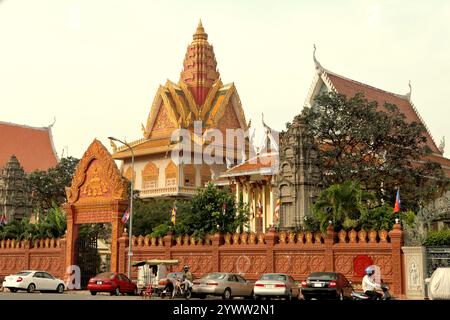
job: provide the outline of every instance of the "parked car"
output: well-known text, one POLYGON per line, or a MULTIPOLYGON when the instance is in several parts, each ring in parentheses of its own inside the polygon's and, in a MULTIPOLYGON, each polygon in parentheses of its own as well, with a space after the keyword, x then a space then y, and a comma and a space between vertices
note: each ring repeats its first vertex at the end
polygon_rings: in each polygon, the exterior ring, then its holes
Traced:
POLYGON ((253 297, 253 284, 248 281, 238 274, 230 273, 210 273, 200 279, 194 281, 192 290, 193 296, 204 298, 208 295, 222 296, 223 299, 230 299, 234 297, 253 297))
POLYGON ((4 288, 8 288, 11 292, 16 292, 19 290, 25 290, 30 293, 32 293, 35 291, 39 291, 43 292, 50 291, 61 293, 63 293, 65 289, 65 285, 63 280, 56 278, 49 273, 44 271, 34 270, 24 270, 12 275, 6 276, 2 285, 4 288))
POLYGON ((128 277, 121 273, 105 272, 106 273, 101 273, 90 279, 86 289, 90 291, 91 295, 95 295, 99 292, 108 292, 112 295, 119 295, 122 293, 137 295, 137 285, 131 281, 128 277))
POLYGON ((279 273, 266 273, 261 276, 255 283, 253 291, 254 291, 254 298, 257 299, 261 297, 283 297, 289 300, 299 297, 299 289, 298 285, 295 281, 290 275, 279 273))
POLYGON ((343 274, 334 272, 315 272, 310 274, 306 280, 301 282, 301 292, 305 300, 309 300, 312 298, 330 298, 343 300, 344 299, 351 299, 352 297, 353 286, 352 285, 343 274))

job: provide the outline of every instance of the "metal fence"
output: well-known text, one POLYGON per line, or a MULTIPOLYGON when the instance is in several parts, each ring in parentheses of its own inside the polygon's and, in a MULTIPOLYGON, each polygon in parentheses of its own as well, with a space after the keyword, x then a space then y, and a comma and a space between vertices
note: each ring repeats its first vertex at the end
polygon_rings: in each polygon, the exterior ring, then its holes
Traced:
POLYGON ((431 276, 435 270, 439 267, 450 267, 450 247, 428 247, 427 246, 426 251, 427 276, 427 277, 431 277, 431 276))

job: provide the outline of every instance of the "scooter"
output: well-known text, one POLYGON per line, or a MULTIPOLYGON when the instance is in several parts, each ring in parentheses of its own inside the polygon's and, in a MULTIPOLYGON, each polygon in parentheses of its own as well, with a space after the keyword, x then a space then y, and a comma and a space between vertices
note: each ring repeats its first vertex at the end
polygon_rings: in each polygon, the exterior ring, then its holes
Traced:
MULTIPOLYGON (((351 295, 354 301, 355 300, 369 300, 372 299, 363 292, 353 291, 351 295)), ((392 298, 392 297, 389 291, 389 287, 385 284, 382 283, 381 286, 382 292, 383 290, 383 295, 381 299, 379 300, 391 300, 392 298)))
POLYGON ((172 295, 172 299, 176 297, 183 297, 186 299, 190 299, 192 296, 192 284, 191 284, 187 281, 188 282, 184 282, 180 279, 176 279, 176 282, 173 287, 172 295))

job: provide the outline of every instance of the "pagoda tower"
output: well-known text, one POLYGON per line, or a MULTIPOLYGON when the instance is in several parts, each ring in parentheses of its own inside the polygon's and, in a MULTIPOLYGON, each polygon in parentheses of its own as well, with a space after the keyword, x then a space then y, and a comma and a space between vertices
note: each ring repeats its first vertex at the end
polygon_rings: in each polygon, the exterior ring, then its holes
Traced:
MULTIPOLYGON (((154 97, 146 123, 142 124, 143 138, 128 143, 133 150, 135 157, 134 173, 132 170, 131 152, 128 147, 112 145, 114 159, 123 160, 123 175, 129 179, 134 179, 136 189, 140 190, 140 198, 146 198, 164 196, 172 196, 177 197, 192 196, 197 188, 203 186, 214 178, 226 171, 228 158, 225 159, 226 129, 240 129, 245 132, 248 128, 241 102, 234 83, 222 84, 213 47, 208 41, 208 35, 200 21, 184 56, 183 66, 178 83, 167 80, 164 85, 160 85, 154 97), (190 163, 179 163, 170 157, 171 152, 176 147, 172 135, 180 129, 188 129, 192 136, 192 144, 200 148, 189 153, 194 159, 194 153, 207 147, 208 142, 204 142, 201 136, 207 129, 216 129, 221 132, 224 140, 221 145, 220 156, 215 158, 223 157, 222 164, 190 163), (194 122, 201 123, 202 132, 196 132, 194 122)), ((234 154, 240 154, 236 149, 234 154)))
POLYGON ((15 155, 12 155, 10 159, 5 166, 0 172, 0 214, 6 214, 7 221, 20 220, 31 215, 32 208, 30 191, 26 179, 26 175, 18 160, 15 155))

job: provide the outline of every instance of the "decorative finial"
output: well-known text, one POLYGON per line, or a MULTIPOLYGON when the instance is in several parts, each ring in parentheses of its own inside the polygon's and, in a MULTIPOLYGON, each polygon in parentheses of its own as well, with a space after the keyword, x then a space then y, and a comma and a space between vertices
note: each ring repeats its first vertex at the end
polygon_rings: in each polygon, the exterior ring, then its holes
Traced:
POLYGON ((144 135, 146 134, 146 129, 144 125, 143 124, 142 122, 141 124, 141 129, 144 135))
POLYGON ((53 127, 56 122, 56 117, 54 117, 54 119, 53 123, 52 123, 47 127, 50 129, 53 127))
POLYGON ((316 46, 317 45, 313 44, 313 49, 314 47, 313 54, 313 58, 317 72, 319 72, 319 73, 323 72, 323 69, 321 65, 316 58, 316 46))
POLYGON ((445 150, 445 136, 443 136, 439 145, 439 151, 443 154, 445 150))
POLYGON ((409 101, 411 101, 412 88, 411 81, 410 79, 408 84, 409 88, 409 91, 406 95, 409 101))
POLYGON ((114 153, 117 151, 117 146, 112 139, 108 139, 110 140, 110 144, 112 148, 114 153))
POLYGON ((197 29, 193 37, 194 40, 198 40, 202 39, 203 40, 207 40, 208 36, 205 32, 204 28, 202 24, 201 19, 200 19, 198 24, 197 29))

